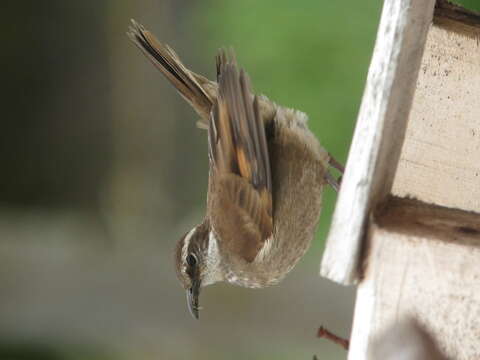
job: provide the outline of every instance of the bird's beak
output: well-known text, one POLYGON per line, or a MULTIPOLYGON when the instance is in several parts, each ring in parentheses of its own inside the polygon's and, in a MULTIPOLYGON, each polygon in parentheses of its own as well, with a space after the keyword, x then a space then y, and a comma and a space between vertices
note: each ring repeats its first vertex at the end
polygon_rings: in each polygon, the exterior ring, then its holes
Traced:
POLYGON ((199 318, 199 308, 198 301, 200 289, 200 282, 198 281, 194 281, 191 288, 187 289, 186 293, 187 297, 187 303, 189 311, 192 316, 197 319, 199 318))

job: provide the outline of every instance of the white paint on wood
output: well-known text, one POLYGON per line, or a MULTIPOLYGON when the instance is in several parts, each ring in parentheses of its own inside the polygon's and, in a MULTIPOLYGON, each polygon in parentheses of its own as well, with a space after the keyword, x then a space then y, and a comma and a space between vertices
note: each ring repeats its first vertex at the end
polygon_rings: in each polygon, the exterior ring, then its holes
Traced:
POLYGON ((480 211, 480 49, 478 33, 473 28, 471 32, 474 36, 470 36, 434 25, 429 33, 420 71, 405 140, 392 192, 396 195, 414 197, 423 201, 448 207, 480 211))
POLYGON ((370 210, 377 202, 382 200, 390 191, 406 128, 407 120, 424 46, 427 31, 433 15, 434 0, 386 0, 384 4, 375 47, 362 102, 344 176, 322 262, 321 275, 343 284, 352 284, 358 281, 358 264, 365 225, 370 210))
POLYGON ((357 291, 354 315, 354 325, 352 328, 348 360, 367 360, 368 344, 368 335, 370 328, 369 324, 372 323, 374 314, 376 297, 375 296, 375 285, 372 276, 363 280, 357 291))

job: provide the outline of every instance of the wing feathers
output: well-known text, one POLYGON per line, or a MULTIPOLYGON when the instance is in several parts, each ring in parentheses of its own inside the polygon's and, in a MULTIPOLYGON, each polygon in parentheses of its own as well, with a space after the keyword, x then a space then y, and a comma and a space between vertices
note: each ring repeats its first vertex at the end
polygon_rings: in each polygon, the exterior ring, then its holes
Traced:
POLYGON ((229 247, 231 252, 238 254, 247 261, 253 261, 273 231, 271 183, 271 174, 268 148, 263 121, 260 115, 259 103, 257 98, 253 96, 248 76, 243 70, 239 71, 234 60, 228 60, 225 52, 221 51, 217 57, 217 73, 219 84, 217 102, 212 110, 209 133, 209 144, 215 187, 214 198, 213 224, 225 246, 229 247))
POLYGON ((262 161, 264 169, 266 182, 266 188, 270 194, 272 192, 271 171, 269 154, 266 137, 265 128, 262 121, 260 113, 260 109, 257 95, 255 96, 253 104, 256 122, 258 128, 257 131, 259 135, 258 137, 259 143, 259 152, 262 157, 262 161))
MULTIPOLYGON (((219 83, 218 108, 225 108, 227 116, 213 117, 212 121, 217 122, 216 128, 229 128, 230 132, 224 132, 221 137, 225 137, 230 140, 221 144, 222 151, 226 151, 231 155, 236 157, 231 161, 237 164, 239 175, 246 178, 259 190, 265 187, 271 193, 271 174, 267 143, 264 126, 260 113, 258 99, 251 94, 249 77, 243 70, 239 72, 234 62, 227 62, 225 53, 221 52, 217 57, 217 68, 219 72, 219 83), (232 146, 231 152, 225 146, 232 146)), ((235 171, 235 167, 229 167, 226 171, 235 171)))
POLYGON ((233 174, 221 174, 217 180, 216 183, 219 188, 215 201, 216 211, 212 217, 213 224, 216 232, 220 235, 219 240, 224 248, 228 248, 228 253, 239 256, 248 262, 254 261, 257 255, 263 247, 267 239, 272 235, 273 227, 271 215, 267 211, 265 207, 261 206, 262 201, 258 192, 243 178, 233 174))

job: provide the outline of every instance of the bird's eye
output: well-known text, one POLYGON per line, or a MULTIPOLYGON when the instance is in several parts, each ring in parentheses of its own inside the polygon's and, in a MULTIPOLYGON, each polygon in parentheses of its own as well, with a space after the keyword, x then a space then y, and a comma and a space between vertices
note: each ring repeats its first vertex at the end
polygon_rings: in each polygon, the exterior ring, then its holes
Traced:
POLYGON ((188 265, 193 267, 194 266, 197 264, 197 259, 195 255, 191 254, 190 254, 186 257, 186 261, 188 265))

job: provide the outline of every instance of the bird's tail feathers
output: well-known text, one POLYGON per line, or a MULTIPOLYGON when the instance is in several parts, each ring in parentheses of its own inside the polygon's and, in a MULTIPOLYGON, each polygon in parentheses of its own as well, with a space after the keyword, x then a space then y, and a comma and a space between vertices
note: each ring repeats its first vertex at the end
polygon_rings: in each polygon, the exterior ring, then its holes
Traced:
POLYGON ((168 45, 160 43, 155 36, 141 25, 132 19, 132 23, 127 34, 132 41, 145 55, 163 74, 177 90, 192 106, 201 117, 198 127, 204 128, 208 128, 208 120, 213 101, 212 96, 205 90, 205 84, 210 83, 209 80, 191 71, 185 67, 175 52, 168 45))

